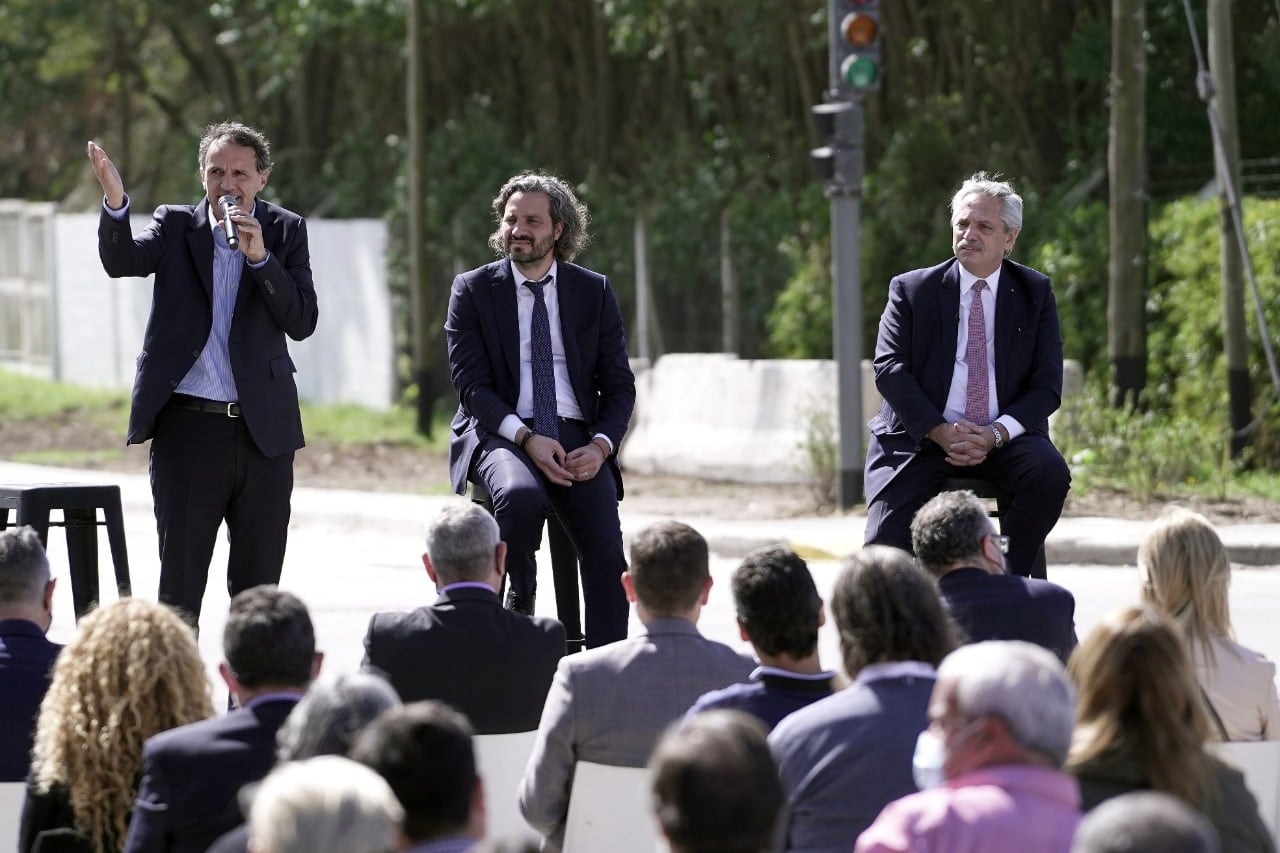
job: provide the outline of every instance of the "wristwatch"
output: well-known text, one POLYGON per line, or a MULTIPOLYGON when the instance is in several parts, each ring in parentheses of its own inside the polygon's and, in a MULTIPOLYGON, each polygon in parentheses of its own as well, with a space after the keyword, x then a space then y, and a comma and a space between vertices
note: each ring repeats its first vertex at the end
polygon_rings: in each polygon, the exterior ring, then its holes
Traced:
POLYGON ((993 423, 989 425, 994 437, 994 449, 999 449, 1003 447, 1005 443, 1005 441, 999 428, 993 423))

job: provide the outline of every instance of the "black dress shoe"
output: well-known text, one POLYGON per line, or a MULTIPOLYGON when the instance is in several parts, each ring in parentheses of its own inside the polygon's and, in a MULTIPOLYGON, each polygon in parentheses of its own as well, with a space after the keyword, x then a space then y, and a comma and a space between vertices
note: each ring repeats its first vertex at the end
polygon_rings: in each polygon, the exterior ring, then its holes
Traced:
POLYGON ((506 609, 527 615, 532 616, 534 612, 535 595, 532 594, 522 595, 516 593, 512 590, 508 590, 505 605, 506 609))

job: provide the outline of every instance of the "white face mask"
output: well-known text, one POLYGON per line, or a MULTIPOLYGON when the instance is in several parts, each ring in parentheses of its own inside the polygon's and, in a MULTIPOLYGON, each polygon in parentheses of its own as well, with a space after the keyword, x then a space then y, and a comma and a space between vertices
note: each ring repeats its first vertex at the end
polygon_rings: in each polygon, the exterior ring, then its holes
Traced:
POLYGON ((945 782, 943 768, 946 755, 946 744, 927 727, 918 736, 912 760, 912 772, 914 781, 921 791, 939 787, 945 782))

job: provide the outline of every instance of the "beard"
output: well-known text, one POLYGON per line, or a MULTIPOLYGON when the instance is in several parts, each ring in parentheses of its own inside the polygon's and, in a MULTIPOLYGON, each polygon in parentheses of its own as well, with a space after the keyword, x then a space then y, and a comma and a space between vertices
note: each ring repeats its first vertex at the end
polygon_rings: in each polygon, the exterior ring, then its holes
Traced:
POLYGON ((508 238, 506 248, 509 259, 515 264, 529 264, 541 261, 553 250, 555 242, 553 238, 549 237, 544 240, 530 242, 513 240, 508 238))

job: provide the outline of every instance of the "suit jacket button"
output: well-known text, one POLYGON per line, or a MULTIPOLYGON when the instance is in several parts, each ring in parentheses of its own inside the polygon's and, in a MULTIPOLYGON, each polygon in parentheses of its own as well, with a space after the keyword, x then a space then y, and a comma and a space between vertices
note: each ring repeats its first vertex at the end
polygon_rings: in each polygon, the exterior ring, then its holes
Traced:
POLYGON ((918 444, 914 446, 913 451, 918 453, 922 451, 922 446, 918 444))

